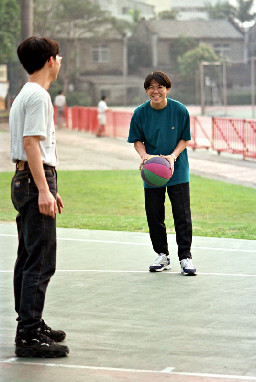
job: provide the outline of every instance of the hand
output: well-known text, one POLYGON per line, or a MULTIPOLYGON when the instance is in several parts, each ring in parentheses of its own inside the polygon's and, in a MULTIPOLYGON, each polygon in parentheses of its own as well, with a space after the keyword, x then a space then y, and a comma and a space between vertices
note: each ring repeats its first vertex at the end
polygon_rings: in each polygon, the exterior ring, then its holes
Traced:
POLYGON ((172 172, 173 175, 174 172, 174 157, 172 155, 168 155, 166 156, 162 155, 160 156, 168 160, 170 164, 172 172))
POLYGON ((60 210, 65 207, 64 206, 64 205, 61 198, 59 194, 57 192, 57 201, 56 199, 57 203, 57 206, 59 214, 61 214, 62 211, 60 210))
POLYGON ((48 190, 46 192, 44 191, 39 192, 38 202, 39 208, 40 213, 41 213, 44 215, 49 216, 53 218, 55 218, 57 208, 57 204, 55 199, 52 193, 48 190))
POLYGON ((140 171, 141 169, 141 168, 144 162, 152 157, 153 157, 153 156, 146 153, 144 153, 141 158, 142 161, 141 162, 139 168, 140 171))

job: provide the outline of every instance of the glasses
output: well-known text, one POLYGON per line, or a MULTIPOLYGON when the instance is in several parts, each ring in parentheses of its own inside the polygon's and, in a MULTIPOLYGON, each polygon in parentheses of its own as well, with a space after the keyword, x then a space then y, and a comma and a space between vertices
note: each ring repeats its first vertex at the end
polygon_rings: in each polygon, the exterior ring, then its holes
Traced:
POLYGON ((147 89, 147 90, 154 91, 154 90, 163 91, 166 87, 162 85, 159 85, 155 87, 153 86, 149 86, 147 89))

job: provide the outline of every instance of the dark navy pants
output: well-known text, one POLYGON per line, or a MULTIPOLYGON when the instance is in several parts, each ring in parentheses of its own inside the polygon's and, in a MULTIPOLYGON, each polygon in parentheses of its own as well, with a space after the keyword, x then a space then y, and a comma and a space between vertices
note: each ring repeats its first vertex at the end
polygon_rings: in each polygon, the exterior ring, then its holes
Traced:
POLYGON ((162 253, 169 255, 165 220, 165 198, 166 190, 171 203, 176 235, 176 240, 178 247, 178 254, 179 260, 186 258, 191 258, 192 230, 192 225, 190 205, 190 199, 189 182, 177 185, 157 188, 145 188, 145 207, 149 229, 150 236, 154 251, 159 254, 162 253))
MULTIPOLYGON (((38 198, 38 190, 35 184, 29 169, 21 171, 17 170, 12 180, 11 191, 12 202, 18 213, 16 220, 17 224, 19 244, 17 257, 14 270, 14 285, 15 309, 18 315, 18 327, 23 327, 27 329, 33 329, 39 327, 44 306, 46 290, 51 277, 54 273, 56 268, 56 219, 39 213, 38 198)), ((57 185, 56 172, 54 168, 47 168, 45 172, 46 179, 49 185, 50 190, 56 199, 57 185)))

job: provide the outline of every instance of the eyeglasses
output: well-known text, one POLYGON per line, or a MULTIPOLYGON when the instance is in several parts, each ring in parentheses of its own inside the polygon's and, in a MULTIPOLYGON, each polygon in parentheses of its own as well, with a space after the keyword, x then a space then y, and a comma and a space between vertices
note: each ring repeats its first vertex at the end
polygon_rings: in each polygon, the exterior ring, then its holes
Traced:
POLYGON ((155 87, 153 86, 149 86, 147 89, 147 90, 154 91, 154 90, 163 91, 166 87, 162 85, 159 85, 155 87))

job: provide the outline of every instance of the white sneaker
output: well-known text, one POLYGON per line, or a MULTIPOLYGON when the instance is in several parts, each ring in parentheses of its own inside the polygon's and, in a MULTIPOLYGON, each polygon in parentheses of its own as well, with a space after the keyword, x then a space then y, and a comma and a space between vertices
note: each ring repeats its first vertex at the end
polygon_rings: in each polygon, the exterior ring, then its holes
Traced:
POLYGON ((150 273, 151 272, 155 272, 155 271, 159 272, 164 270, 168 270, 171 269, 170 258, 164 254, 162 253, 160 253, 154 262, 149 268, 150 273))
POLYGON ((193 261, 189 258, 187 258, 180 261, 181 269, 181 273, 186 276, 193 276, 197 274, 196 271, 196 269, 192 262, 193 261))

